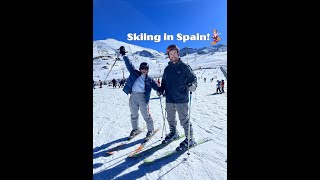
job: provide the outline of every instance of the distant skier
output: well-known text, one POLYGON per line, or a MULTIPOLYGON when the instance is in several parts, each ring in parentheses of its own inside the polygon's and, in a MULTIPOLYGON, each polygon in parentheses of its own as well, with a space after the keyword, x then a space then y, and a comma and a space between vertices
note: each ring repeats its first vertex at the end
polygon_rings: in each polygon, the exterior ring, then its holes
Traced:
POLYGON ((95 83, 93 79, 93 89, 95 89, 95 83))
POLYGON ((100 79, 99 82, 100 88, 102 88, 102 81, 100 79))
POLYGON ((130 74, 126 84, 122 90, 127 94, 131 94, 130 97, 129 103, 131 114, 131 120, 132 130, 129 137, 135 136, 140 130, 138 124, 138 120, 139 116, 138 112, 139 108, 142 115, 147 124, 147 128, 148 132, 147 132, 145 140, 149 140, 149 139, 154 133, 154 125, 153 120, 148 110, 148 104, 150 99, 151 89, 158 90, 158 86, 156 82, 152 78, 148 76, 149 68, 148 63, 144 62, 141 63, 138 71, 134 66, 127 56, 125 55, 126 53, 124 46, 121 46, 119 50, 122 56, 126 66, 130 74))
POLYGON ((124 79, 121 79, 119 83, 119 88, 123 86, 124 84, 124 79))
POLYGON ((218 90, 221 94, 222 93, 220 88, 221 84, 222 83, 218 80, 215 82, 217 82, 216 86, 217 90, 216 88, 216 94, 218 94, 218 90))
POLYGON ((223 94, 224 92, 224 80, 222 80, 221 83, 221 90, 223 94))
POLYGON ((116 84, 117 82, 114 78, 112 79, 113 89, 116 88, 116 84))
MULTIPOLYGON (((180 52, 179 48, 175 45, 171 45, 166 49, 166 53, 169 57, 170 61, 164 71, 162 78, 161 86, 157 92, 158 96, 164 93, 166 94, 166 106, 167 118, 170 130, 170 132, 162 143, 167 143, 179 137, 176 128, 177 123, 176 119, 176 111, 178 112, 180 123, 184 129, 186 139, 180 143, 179 147, 176 148, 177 151, 183 150, 188 147, 189 123, 188 107, 189 97, 189 91, 194 92, 197 86, 197 78, 190 66, 181 61, 179 54, 180 52)), ((189 146, 193 146, 195 144, 195 140, 193 136, 193 129, 190 121, 190 139, 189 146)))

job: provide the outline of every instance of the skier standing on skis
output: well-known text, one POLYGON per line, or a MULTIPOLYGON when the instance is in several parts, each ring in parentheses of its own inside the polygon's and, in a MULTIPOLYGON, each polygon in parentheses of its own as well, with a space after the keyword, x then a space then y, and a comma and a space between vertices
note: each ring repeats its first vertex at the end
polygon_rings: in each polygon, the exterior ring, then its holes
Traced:
POLYGON ((115 78, 112 79, 113 89, 116 88, 116 82, 115 78))
MULTIPOLYGON (((188 146, 188 140, 189 118, 188 113, 189 91, 194 92, 197 87, 197 78, 190 66, 181 61, 179 56, 180 50, 176 45, 171 45, 166 49, 166 53, 170 60, 170 61, 164 71, 162 78, 161 86, 157 92, 158 96, 165 93, 166 95, 166 104, 167 118, 169 126, 170 132, 162 143, 167 143, 179 137, 176 128, 177 122, 175 118, 177 110, 181 126, 183 127, 186 139, 180 143, 176 150, 185 150, 188 146)), ((193 146, 195 142, 193 135, 193 129, 190 121, 190 142, 189 146, 193 146)))
POLYGON ((126 94, 131 94, 130 97, 129 103, 131 114, 131 118, 132 130, 130 134, 129 138, 134 136, 140 132, 138 124, 138 119, 139 115, 138 113, 139 107, 141 113, 143 117, 146 122, 148 131, 146 137, 146 142, 153 135, 154 131, 154 125, 153 120, 148 110, 148 104, 150 99, 151 89, 158 90, 158 86, 156 82, 152 78, 148 76, 149 67, 148 63, 144 62, 140 64, 139 70, 136 69, 129 59, 125 54, 127 53, 123 45, 119 49, 122 56, 126 66, 130 74, 128 78, 127 77, 127 82, 123 89, 126 94))
POLYGON ((217 85, 216 83, 217 90, 216 88, 216 93, 217 95, 219 90, 220 94, 222 93, 222 92, 220 88, 221 86, 221 81, 217 80, 217 85))
POLYGON ((223 94, 224 92, 224 80, 222 80, 221 83, 221 90, 223 94))
POLYGON ((102 81, 100 79, 99 82, 100 88, 102 88, 102 81))

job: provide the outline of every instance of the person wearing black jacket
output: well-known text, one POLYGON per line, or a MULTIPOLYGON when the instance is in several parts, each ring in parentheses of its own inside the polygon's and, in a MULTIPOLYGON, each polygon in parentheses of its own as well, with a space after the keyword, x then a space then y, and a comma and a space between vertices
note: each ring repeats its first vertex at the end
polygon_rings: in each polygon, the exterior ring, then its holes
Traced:
MULTIPOLYGON (((189 122, 188 109, 189 95, 189 91, 194 92, 197 87, 197 78, 190 66, 181 61, 179 56, 180 50, 176 45, 169 45, 166 51, 170 61, 164 71, 161 84, 157 92, 158 96, 159 96, 165 93, 166 97, 166 104, 167 118, 170 130, 170 132, 162 143, 167 143, 175 139, 179 136, 176 129, 177 122, 175 118, 176 116, 176 112, 178 112, 180 123, 184 129, 186 139, 180 143, 176 150, 182 150, 188 148, 189 122)), ((190 137, 189 146, 194 145, 195 140, 193 136, 193 130, 191 122, 190 124, 190 137)))

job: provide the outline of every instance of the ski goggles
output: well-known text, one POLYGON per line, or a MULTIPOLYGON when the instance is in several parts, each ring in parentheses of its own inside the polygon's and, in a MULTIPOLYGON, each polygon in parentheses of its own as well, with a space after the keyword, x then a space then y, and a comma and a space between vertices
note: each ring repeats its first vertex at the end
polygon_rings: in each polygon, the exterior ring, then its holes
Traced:
POLYGON ((141 71, 143 69, 148 70, 149 68, 149 67, 145 65, 141 65, 140 68, 141 71))

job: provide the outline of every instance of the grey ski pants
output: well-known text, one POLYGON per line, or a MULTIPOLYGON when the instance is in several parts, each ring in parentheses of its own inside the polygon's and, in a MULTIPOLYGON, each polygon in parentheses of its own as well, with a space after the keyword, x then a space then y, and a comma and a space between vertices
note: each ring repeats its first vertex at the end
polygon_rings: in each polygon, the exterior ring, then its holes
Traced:
MULTIPOLYGON (((176 117, 176 112, 177 110, 178 114, 181 126, 184 128, 185 137, 187 138, 188 136, 189 117, 188 114, 188 103, 166 103, 166 106, 167 118, 169 126, 174 126, 175 128, 177 124, 176 117)), ((194 139, 193 136, 193 130, 191 122, 190 123, 190 139, 194 139)))
POLYGON ((153 131, 154 129, 153 120, 151 116, 148 112, 148 105, 145 100, 145 96, 144 92, 132 92, 130 98, 129 103, 131 114, 131 121, 132 127, 133 129, 137 129, 139 126, 138 117, 139 119, 139 115, 138 111, 140 107, 140 111, 147 125, 147 130, 149 131, 153 131))

